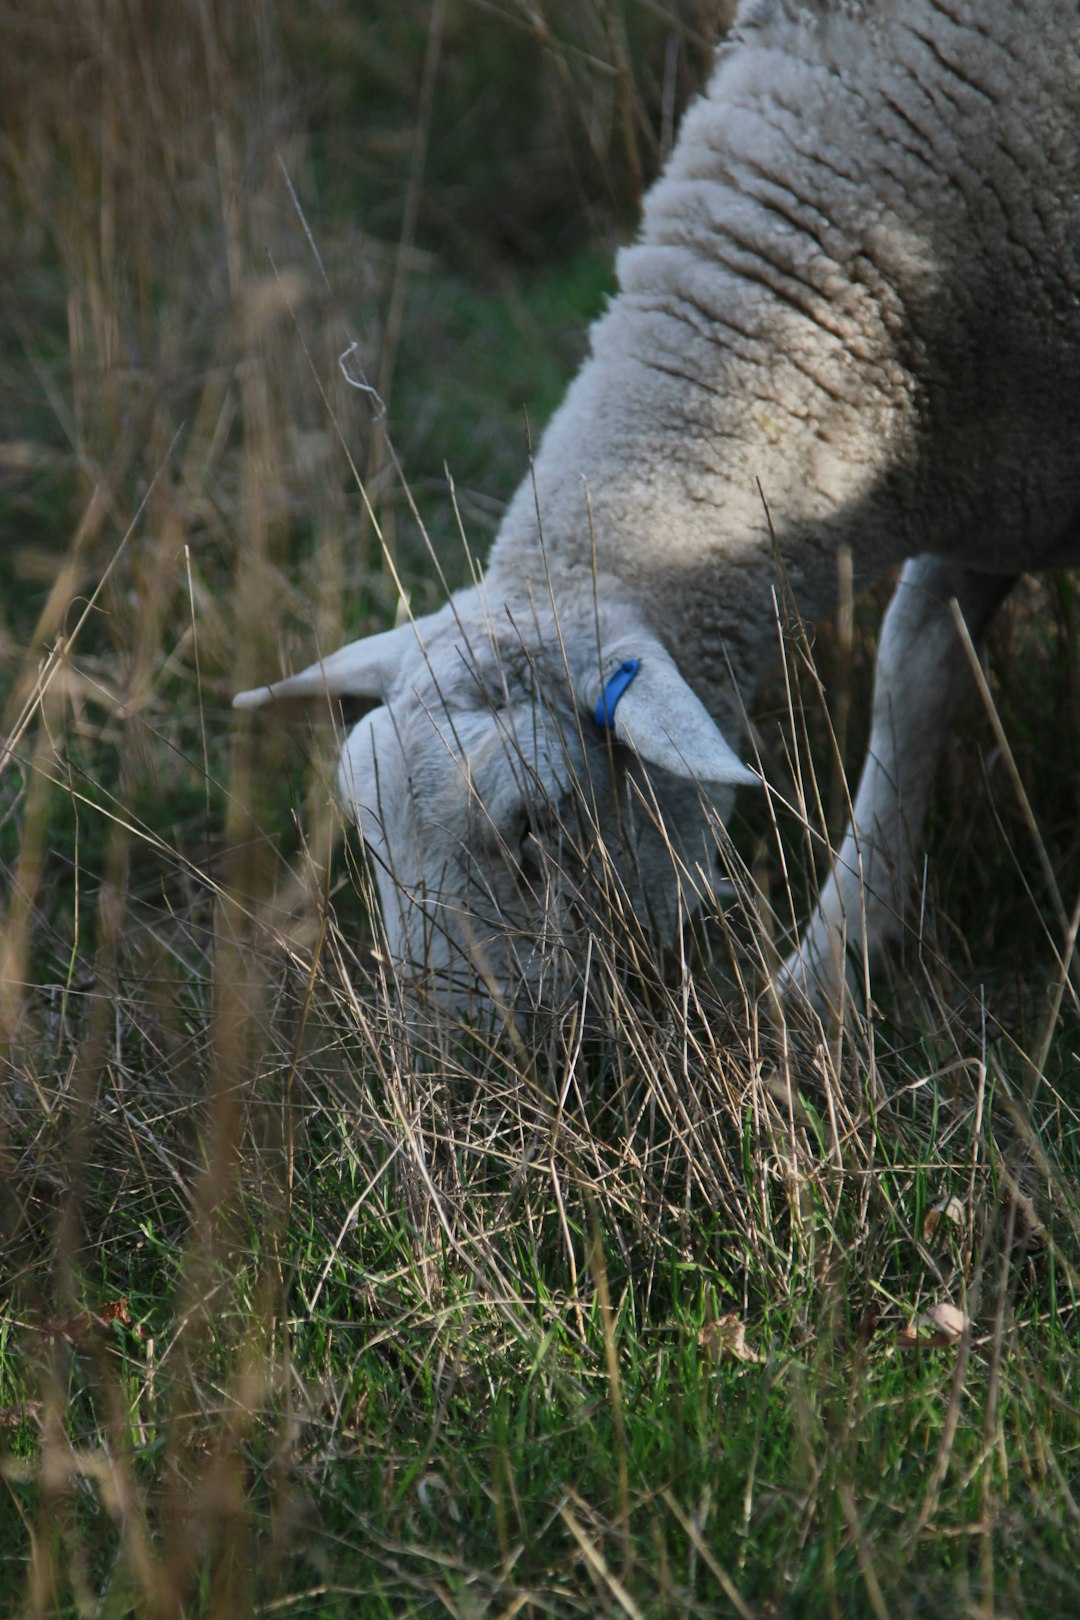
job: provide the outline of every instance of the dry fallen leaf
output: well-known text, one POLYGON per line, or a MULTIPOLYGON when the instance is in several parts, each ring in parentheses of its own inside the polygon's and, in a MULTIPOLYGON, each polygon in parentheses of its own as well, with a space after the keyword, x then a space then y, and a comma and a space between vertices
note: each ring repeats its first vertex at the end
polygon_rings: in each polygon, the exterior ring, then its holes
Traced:
POLYGON ((941 1302, 912 1320, 898 1335, 897 1344, 903 1348, 924 1348, 948 1346, 957 1343, 970 1326, 970 1321, 959 1308, 947 1302, 941 1302))
POLYGON ((83 1311, 72 1317, 64 1319, 48 1320, 40 1325, 39 1331, 49 1337, 67 1339, 70 1343, 75 1343, 102 1329, 115 1320, 130 1328, 140 1340, 146 1337, 142 1324, 133 1324, 127 1296, 100 1303, 92 1310, 83 1311))
POLYGON ((448 1484, 442 1476, 432 1473, 423 1477, 417 1484, 417 1496, 422 1506, 430 1512, 438 1514, 445 1510, 456 1524, 461 1522, 461 1512, 448 1484))
POLYGON ((706 1322, 699 1332, 698 1342, 712 1361, 733 1360, 753 1364, 762 1364, 766 1357, 746 1344, 744 1323, 734 1314, 726 1314, 720 1318, 706 1322))
POLYGON ((926 1213, 923 1224, 923 1241, 929 1241, 940 1231, 942 1238, 950 1235, 949 1229, 953 1227, 961 1231, 965 1223, 965 1212, 963 1203, 958 1197, 954 1196, 936 1205, 926 1213))
POLYGON ((1034 1198, 1013 1187, 1002 1199, 1002 1224, 1006 1235, 1011 1235, 1012 1242, 1016 1245, 1038 1250, 1046 1247, 1049 1240, 1047 1229, 1040 1218, 1034 1198))
POLYGON ((0 1409, 0 1431, 9 1430, 16 1430, 24 1424, 39 1423, 44 1410, 43 1403, 37 1400, 29 1400, 19 1405, 0 1409))

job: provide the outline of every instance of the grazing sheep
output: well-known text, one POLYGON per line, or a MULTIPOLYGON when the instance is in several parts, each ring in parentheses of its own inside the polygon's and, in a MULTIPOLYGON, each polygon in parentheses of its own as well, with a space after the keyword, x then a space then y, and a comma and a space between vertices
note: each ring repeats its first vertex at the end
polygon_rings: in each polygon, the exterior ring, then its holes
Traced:
POLYGON ((802 613, 814 619, 835 607, 838 553, 849 550, 858 587, 903 564, 878 649, 871 738, 849 830, 804 936, 780 976, 823 1000, 839 987, 846 951, 878 948, 900 917, 943 730, 966 660, 950 601, 977 636, 1021 571, 1080 563, 1080 10, 1070 0, 744 0, 706 92, 689 111, 666 171, 647 196, 638 240, 618 256, 619 292, 592 331, 592 352, 570 389, 502 523, 484 580, 431 616, 347 646, 299 675, 236 698, 246 708, 278 695, 349 694, 379 702, 344 743, 339 788, 374 857, 392 955, 458 1005, 478 984, 506 995, 520 972, 534 990, 581 928, 585 879, 607 886, 660 933, 694 902, 695 873, 738 784, 756 780, 735 749, 743 704, 776 654, 776 547, 802 613))

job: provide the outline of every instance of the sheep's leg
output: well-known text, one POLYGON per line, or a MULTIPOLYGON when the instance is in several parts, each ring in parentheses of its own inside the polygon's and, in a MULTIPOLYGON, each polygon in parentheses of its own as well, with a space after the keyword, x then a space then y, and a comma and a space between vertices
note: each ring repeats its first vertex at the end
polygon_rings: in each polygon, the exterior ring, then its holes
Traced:
POLYGON ((777 984, 782 994, 804 991, 819 1008, 836 1002, 846 971, 861 985, 861 963, 898 931, 919 850, 928 797, 955 693, 967 670, 967 659, 949 603, 955 596, 971 635, 976 638, 1013 584, 1015 576, 977 574, 927 555, 910 560, 905 566, 884 619, 876 666, 871 736, 848 830, 800 944, 784 965, 777 984))

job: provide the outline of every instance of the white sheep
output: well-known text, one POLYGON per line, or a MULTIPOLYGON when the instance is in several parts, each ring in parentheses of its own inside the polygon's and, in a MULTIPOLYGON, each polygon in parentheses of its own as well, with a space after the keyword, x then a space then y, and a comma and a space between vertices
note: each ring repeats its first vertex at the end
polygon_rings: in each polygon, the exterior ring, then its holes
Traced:
POLYGON ((251 708, 275 695, 348 694, 380 702, 347 736, 339 786, 375 860, 390 951, 424 985, 461 1002, 478 984, 505 994, 520 972, 533 987, 583 926, 580 887, 588 872, 661 933, 695 900, 695 875, 737 784, 757 780, 727 739, 739 737, 742 707, 776 654, 774 540, 803 615, 812 620, 835 608, 838 554, 849 549, 858 586, 904 564, 880 637, 869 748, 848 833, 803 938, 780 976, 822 999, 837 989, 846 953, 875 950, 898 924, 944 727, 965 657, 950 600, 977 636, 1020 572, 1080 563, 1080 9, 1073 0, 744 0, 706 92, 689 111, 666 171, 647 196, 638 240, 618 256, 619 292, 592 331, 592 351, 550 425, 500 528, 484 580, 431 616, 352 644, 293 677, 236 698, 251 708))

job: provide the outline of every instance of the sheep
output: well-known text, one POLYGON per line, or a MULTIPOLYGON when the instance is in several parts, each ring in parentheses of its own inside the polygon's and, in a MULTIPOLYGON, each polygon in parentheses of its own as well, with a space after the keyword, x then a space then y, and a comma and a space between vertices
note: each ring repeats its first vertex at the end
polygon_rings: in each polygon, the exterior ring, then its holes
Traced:
POLYGON ((505 514, 484 577, 433 614, 348 645, 296 675, 236 697, 242 709, 282 696, 330 694, 375 702, 342 747, 338 788, 374 859, 389 951, 415 985, 460 1007, 474 991, 513 997, 512 983, 536 986, 580 936, 583 874, 591 873, 661 936, 698 902, 705 854, 740 785, 760 782, 741 739, 745 704, 775 656, 777 555, 803 614, 813 621, 835 608, 838 557, 850 553, 857 588, 901 567, 878 647, 869 745, 847 833, 801 939, 775 977, 779 991, 825 1005, 838 994, 852 956, 873 958, 900 926, 943 730, 968 664, 954 613, 977 638, 1021 572, 1080 563, 1080 8, 1059 0, 743 0, 705 92, 689 110, 665 171, 646 196, 637 239, 617 255, 618 291, 591 331, 591 349, 505 514))

